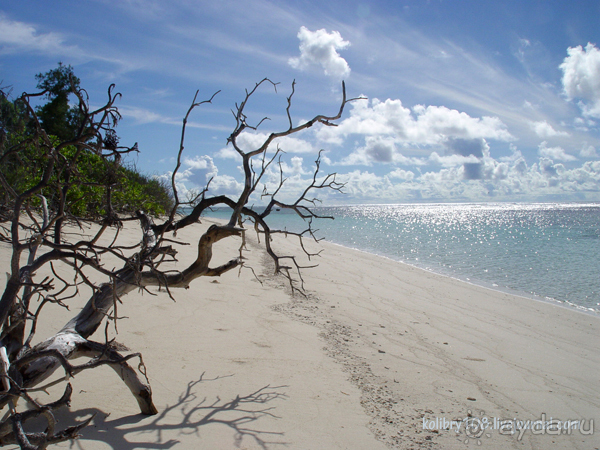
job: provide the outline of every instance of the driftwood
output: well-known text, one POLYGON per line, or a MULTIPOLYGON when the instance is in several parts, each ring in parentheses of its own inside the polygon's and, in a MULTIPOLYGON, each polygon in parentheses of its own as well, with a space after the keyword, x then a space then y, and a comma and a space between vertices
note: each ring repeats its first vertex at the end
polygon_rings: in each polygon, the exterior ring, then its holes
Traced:
POLYGON ((285 181, 281 167, 281 149, 273 151, 269 147, 276 139, 296 133, 319 123, 330 127, 341 116, 348 101, 343 83, 339 112, 331 116, 320 115, 294 128, 290 112, 294 90, 293 84, 286 111, 290 126, 281 132, 271 133, 260 147, 246 153, 236 143, 242 132, 257 129, 262 120, 255 126, 249 125, 245 111, 248 102, 257 89, 266 84, 277 86, 266 78, 250 90, 233 112, 237 124, 227 140, 241 157, 244 174, 244 189, 237 198, 208 195, 210 184, 193 198, 182 202, 175 181, 181 163, 187 121, 193 109, 214 99, 198 102, 195 97, 184 119, 177 163, 170 182, 175 204, 166 220, 158 224, 140 210, 128 217, 117 217, 111 206, 112 183, 105 183, 105 216, 94 221, 99 227, 96 235, 78 240, 71 240, 65 231, 66 224, 82 224, 90 220, 70 215, 66 192, 79 182, 74 158, 82 152, 93 152, 117 164, 124 153, 137 151, 137 147, 117 147, 108 141, 120 116, 114 104, 119 95, 113 93, 114 86, 109 87, 107 104, 91 112, 84 91, 74 91, 78 98, 82 121, 78 134, 72 139, 56 145, 44 132, 30 103, 30 98, 44 94, 23 94, 20 98, 27 114, 32 136, 10 147, 4 146, 0 161, 34 146, 44 155, 45 166, 43 176, 25 192, 16 192, 0 171, 0 181, 8 196, 0 211, 0 240, 13 247, 6 287, 0 299, 0 323, 2 327, 0 350, 5 369, 1 374, 5 389, 0 395, 0 407, 11 409, 7 418, 0 423, 0 444, 19 444, 23 449, 44 448, 50 444, 75 438, 91 419, 61 431, 56 431, 52 411, 69 403, 72 392, 68 383, 60 400, 44 405, 37 403, 29 393, 34 388, 43 389, 100 365, 109 365, 123 380, 138 403, 142 414, 157 414, 142 358, 138 353, 121 354, 122 347, 106 338, 103 343, 89 339, 109 319, 117 320, 117 305, 127 293, 152 286, 164 287, 170 296, 174 288, 187 288, 194 279, 204 276, 215 277, 244 264, 241 253, 223 265, 211 267, 212 247, 218 241, 235 236, 244 239, 244 219, 259 233, 263 234, 265 248, 275 264, 275 271, 286 276, 293 291, 302 291, 303 285, 300 266, 293 255, 281 255, 271 246, 271 235, 283 231, 270 229, 265 220, 274 209, 290 209, 307 221, 307 229, 299 233, 285 233, 297 236, 303 249, 302 238, 313 237, 312 220, 320 216, 312 209, 317 199, 309 197, 313 191, 323 189, 341 190, 343 186, 332 173, 323 177, 319 174, 320 154, 317 160, 313 179, 293 204, 279 201, 277 195, 285 181), (164 235, 196 223, 205 210, 215 206, 231 207, 230 221, 224 226, 213 225, 197 240, 197 259, 186 268, 178 272, 161 270, 161 264, 173 260, 176 252, 164 235), (50 302, 64 304, 69 298, 80 294, 79 287, 82 283, 91 288, 92 294, 83 309, 54 335, 32 347, 31 343, 44 305, 50 302), (135 253, 129 257, 114 243, 103 245, 98 244, 108 230, 117 230, 124 220, 135 220, 139 222, 143 238, 135 253), (273 162, 280 167, 280 183, 272 194, 263 189, 262 197, 270 201, 259 210, 247 206, 273 162), (25 422, 40 415, 46 417, 49 426, 45 432, 26 431, 25 422), (102 264, 103 254, 122 260, 121 269, 111 271, 102 264), (83 269, 96 271, 108 280, 98 287, 88 280, 83 269), (67 279, 56 272, 53 262, 67 263, 72 270, 72 277, 67 279), (58 370, 66 376, 44 386, 44 382, 58 370), (24 400, 30 407, 28 411, 18 412, 18 399, 24 400), (43 267, 54 275, 40 280, 37 275, 43 267), (65 157, 64 149, 75 147, 75 157, 65 157), (50 206, 44 194, 50 191, 56 194, 50 206), (85 356, 86 362, 75 366, 70 361, 85 356), (39 301, 38 309, 32 310, 33 298, 39 301), (23 253, 28 255, 27 264, 21 264, 23 253), (186 206, 189 213, 181 215, 181 206, 186 206), (137 361, 137 368, 129 364, 137 361), (253 161, 259 161, 257 170, 253 161))

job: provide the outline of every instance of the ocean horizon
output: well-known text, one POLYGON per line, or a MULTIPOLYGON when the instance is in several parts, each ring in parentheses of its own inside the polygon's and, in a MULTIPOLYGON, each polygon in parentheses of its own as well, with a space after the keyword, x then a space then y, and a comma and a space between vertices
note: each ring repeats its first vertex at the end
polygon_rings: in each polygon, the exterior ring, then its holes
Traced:
MULTIPOLYGON (((329 242, 385 257, 437 273, 494 289, 562 305, 593 314, 600 314, 600 279, 598 275, 600 264, 600 203, 411 203, 407 204, 373 204, 319 207, 313 209, 321 216, 331 216, 335 219, 317 219, 313 221, 316 236, 329 242)), ((267 221, 270 227, 299 232, 307 227, 302 221, 289 209, 272 212, 267 221)), ((231 210, 218 208, 204 213, 204 217, 227 218, 231 210)))

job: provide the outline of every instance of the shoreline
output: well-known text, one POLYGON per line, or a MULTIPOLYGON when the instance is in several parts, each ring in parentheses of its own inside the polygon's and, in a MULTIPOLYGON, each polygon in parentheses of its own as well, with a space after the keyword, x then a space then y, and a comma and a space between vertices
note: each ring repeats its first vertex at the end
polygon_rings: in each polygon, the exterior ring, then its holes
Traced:
MULTIPOLYGON (((323 214, 342 217, 340 225, 328 220, 320 221, 314 226, 320 230, 319 237, 330 239, 336 244, 388 258, 447 276, 511 294, 571 307, 600 315, 600 306, 595 275, 590 269, 590 265, 583 264, 587 269, 582 271, 586 284, 571 283, 578 275, 547 277, 552 271, 561 270, 547 258, 556 251, 552 244, 548 250, 546 244, 537 238, 537 232, 525 239, 527 245, 533 245, 526 251, 534 258, 528 261, 518 257, 516 264, 524 270, 515 271, 510 259, 504 259, 504 245, 507 254, 518 251, 516 247, 509 245, 514 237, 522 234, 518 225, 517 233, 497 237, 502 243, 500 255, 495 249, 485 260, 480 257, 488 253, 487 247, 477 237, 483 230, 462 236, 461 241, 475 238, 475 244, 471 244, 474 259, 459 258, 462 251, 453 245, 451 253, 459 256, 442 257, 444 249, 439 249, 437 254, 426 233, 423 237, 418 233, 408 233, 407 238, 418 238, 426 244, 416 246, 418 250, 414 253, 393 235, 393 225, 389 230, 389 239, 382 240, 382 235, 378 234, 372 239, 355 234, 350 228, 356 226, 363 234, 367 229, 361 229, 368 223, 373 226, 373 221, 369 218, 371 213, 365 213, 364 209, 373 206, 390 208, 376 209, 372 215, 386 217, 385 224, 394 223, 395 215, 386 216, 386 210, 394 210, 401 205, 356 205, 359 211, 357 220, 354 213, 343 208, 336 212, 336 207, 323 207, 323 214), (521 264, 530 264, 539 270, 528 271, 521 264), (538 252, 546 257, 537 258, 538 252), (499 257, 502 263, 494 263, 499 257)), ((600 210, 590 203, 509 204, 511 210, 516 204, 521 212, 531 210, 538 215, 545 211, 540 217, 544 221, 549 211, 556 209, 579 211, 593 206, 595 212, 600 210)), ((295 221, 290 214, 276 215, 272 225, 301 230, 303 225, 301 221, 295 221)), ((461 203, 460 206, 478 206, 475 211, 478 215, 482 207, 493 212, 492 219, 498 216, 498 203, 491 204, 461 203)), ((213 212, 215 218, 222 218, 224 210, 213 212)), ((443 233, 448 229, 435 227, 435 231, 443 233)), ((499 231, 493 227, 488 232, 494 234, 499 231)), ((382 225, 383 232, 388 232, 388 225, 382 225)), ((576 235, 570 235, 572 240, 579 241, 576 235)), ((444 212, 450 213, 455 210, 451 207, 444 212)), ((577 249, 573 249, 573 256, 578 254, 577 249)), ((565 220, 574 220, 570 214, 565 220)), ((404 206, 425 206, 409 204, 404 206)), ((416 217, 419 223, 420 212, 416 217)), ((553 258, 561 259, 559 254, 553 258)), ((572 274, 580 273, 575 269, 572 274)), ((466 253, 470 253, 467 245, 466 253)), ((438 204, 443 207, 448 204, 438 204)), ((568 258, 571 263, 574 258, 568 258)), ((590 255, 594 262, 595 257, 590 255)))
MULTIPOLYGON (((591 363, 588 358, 596 352, 593 344, 600 332, 599 317, 561 306, 559 315, 551 303, 514 295, 442 275, 387 258, 329 243, 324 243, 327 274, 316 276, 315 286, 309 285, 324 302, 335 303, 337 314, 343 305, 341 298, 354 304, 342 314, 345 337, 359 333, 353 341, 355 354, 367 361, 378 384, 390 389, 383 404, 408 403, 407 392, 412 392, 413 402, 399 413, 393 408, 386 408, 372 419, 371 428, 382 430, 383 440, 394 448, 413 448, 405 443, 408 437, 421 449, 429 441, 441 446, 432 448, 462 448, 466 437, 439 430, 432 435, 414 424, 429 417, 444 417, 449 421, 466 417, 469 412, 500 418, 512 417, 532 421, 545 412, 564 419, 570 414, 579 418, 594 417, 600 405, 600 396, 594 392, 600 361, 596 356, 591 363), (368 301, 355 291, 341 295, 339 289, 328 288, 324 280, 334 281, 341 272, 347 277, 350 268, 354 280, 363 275, 362 270, 353 266, 352 258, 361 259, 367 286, 363 295, 373 295, 368 301), (370 328, 373 338, 364 333, 364 316, 374 315, 380 323, 372 322, 370 328), (397 386, 408 371, 413 389, 401 389, 397 386), (576 376, 562 370, 557 358, 581 373, 576 376), (332 270, 336 262, 345 258, 352 262, 332 270), (578 397, 565 386, 576 389, 579 395, 576 408, 570 398, 578 397), (432 371, 424 366, 417 353, 424 355, 426 364, 435 367, 432 371), (408 429, 412 433, 394 434, 398 427, 408 429), (415 387, 423 377, 432 384, 415 387), (576 357, 573 353, 575 347, 586 348, 576 357), (576 336, 584 322, 589 329, 576 336), (449 306, 439 300, 445 297, 453 301, 449 306), (539 409, 527 407, 528 402, 539 409), (388 266, 390 277, 384 274, 388 266), (491 302, 479 302, 482 297, 491 302), (381 320, 384 312, 388 320, 381 320), (554 389, 543 389, 550 384, 554 389), (411 421, 405 418, 412 413, 411 421), (513 380, 507 384, 505 377, 513 380)), ((489 448, 543 448, 551 444, 531 434, 518 441, 511 436, 497 436, 482 444, 489 448)), ((560 436, 559 441, 552 443, 553 448, 581 448, 575 440, 560 436)), ((352 374, 355 368, 344 368, 352 374)))
POLYGON ((396 263, 403 264, 427 272, 490 290, 508 294, 513 296, 544 303, 600 318, 600 310, 585 307, 566 300, 560 300, 554 298, 499 285, 483 280, 459 276, 455 273, 448 271, 437 270, 402 260, 398 260, 386 255, 375 253, 341 244, 323 239, 322 242, 335 246, 339 246, 346 249, 390 260, 396 263))
MULTIPOLYGON (((188 290, 174 290, 175 303, 163 292, 128 294, 119 308, 118 336, 111 326, 110 335, 144 357, 159 416, 141 416, 131 395, 113 371, 103 366, 73 378, 74 393, 71 409, 57 414, 65 426, 96 413, 96 417, 74 446, 84 450, 153 448, 334 449, 464 449, 466 441, 486 449, 587 449, 600 444, 599 436, 574 432, 560 435, 527 432, 505 435, 494 429, 475 437, 444 428, 444 421, 465 424, 469 414, 477 418, 535 420, 545 415, 566 420, 593 419, 600 424, 600 394, 597 389, 600 360, 596 346, 600 323, 595 316, 560 307, 560 314, 539 302, 474 285, 379 256, 331 243, 306 243, 310 251, 324 250, 319 257, 298 262, 320 266, 302 271, 308 296, 290 296, 284 280, 272 276, 272 264, 249 230, 247 264, 254 269, 195 280, 188 290)), ((66 321, 62 308, 47 305, 48 320, 38 323, 39 339, 54 333, 66 321)), ((214 266, 236 256, 240 240, 216 243, 214 266)), ((191 242, 214 221, 204 217, 203 222, 178 231, 177 241, 191 242)), ((284 254, 302 255, 296 238, 276 236, 273 245, 284 254)), ((180 268, 195 259, 193 244, 178 255, 180 268)), ((121 231, 121 239, 134 244, 139 238, 139 230, 130 227, 121 231)), ((73 316, 84 298, 71 303, 73 316)), ((49 397, 39 393, 45 403, 49 397)))

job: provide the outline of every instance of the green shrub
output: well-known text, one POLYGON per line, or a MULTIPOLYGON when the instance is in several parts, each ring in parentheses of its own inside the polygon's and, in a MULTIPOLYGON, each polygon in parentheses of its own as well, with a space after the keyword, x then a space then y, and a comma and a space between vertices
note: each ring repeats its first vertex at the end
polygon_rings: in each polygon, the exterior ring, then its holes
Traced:
MULTIPOLYGON (((0 88, 0 171, 2 176, 0 186, 0 209, 6 211, 16 195, 20 195, 38 184, 49 166, 49 162, 54 161, 48 183, 40 192, 47 200, 50 208, 56 211, 65 195, 65 213, 78 217, 98 219, 109 214, 109 199, 113 214, 128 214, 140 209, 154 216, 162 215, 170 211, 174 202, 168 188, 157 179, 140 173, 134 168, 122 166, 120 156, 115 153, 109 156, 99 154, 82 145, 78 146, 60 144, 71 137, 49 135, 53 148, 40 136, 33 116, 43 112, 42 126, 48 126, 52 131, 60 130, 61 121, 65 122, 64 133, 71 136, 75 129, 73 114, 64 114, 63 109, 45 108, 58 97, 48 96, 49 102, 44 106, 36 108, 36 112, 29 111, 20 100, 11 101, 5 91, 0 88), (58 118, 49 115, 51 111, 62 111, 58 118)), ((119 144, 113 128, 106 130, 105 149, 119 144)), ((40 206, 40 200, 36 195, 28 199, 30 208, 40 206)), ((65 66, 60 65, 58 71, 64 83, 65 66)), ((68 66, 71 76, 73 70, 68 66)), ((38 74, 38 80, 44 78, 38 74)))

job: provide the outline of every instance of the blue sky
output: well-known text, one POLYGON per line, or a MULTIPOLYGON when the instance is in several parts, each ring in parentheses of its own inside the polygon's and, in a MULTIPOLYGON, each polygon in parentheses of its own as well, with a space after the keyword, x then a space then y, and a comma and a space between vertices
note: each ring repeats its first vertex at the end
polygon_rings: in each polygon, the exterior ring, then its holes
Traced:
MULTIPOLYGON (((247 107, 249 123, 270 117, 256 133, 242 137, 249 149, 268 133, 285 129, 285 108, 292 81, 297 80, 292 115, 296 124, 317 114, 336 114, 344 78, 349 96, 369 98, 349 105, 337 128, 314 128, 278 143, 285 152, 285 196, 290 200, 310 177, 318 149, 325 149, 322 167, 347 183, 345 196, 321 191, 325 204, 356 203, 396 203, 421 201, 600 201, 600 1, 400 1, 356 2, 351 0, 275 2, 260 0, 239 1, 147 0, 33 1, 4 2, 0 7, 0 79, 17 93, 35 90, 35 74, 53 69, 59 61, 73 66, 93 104, 100 105, 111 82, 124 95, 118 104, 123 118, 117 130, 123 145, 138 142, 141 153, 129 161, 146 173, 162 176, 172 170, 178 147, 182 119, 197 89, 203 99, 222 90, 212 103, 192 112, 179 184, 183 192, 199 189, 213 176, 212 192, 234 194, 240 189, 240 162, 225 142, 234 124, 231 108, 264 76, 281 83, 276 92, 265 85, 247 107)), ((265 180, 274 183, 279 175, 273 171, 265 180)))

